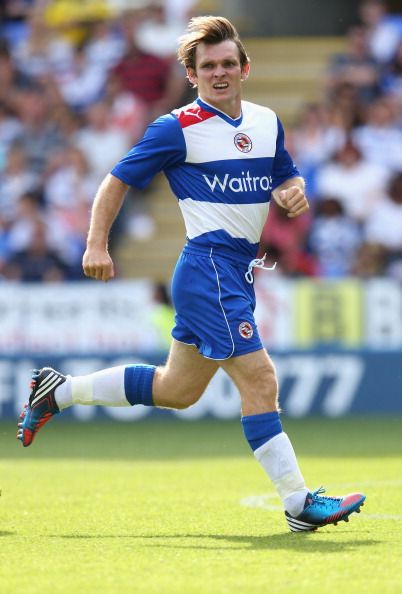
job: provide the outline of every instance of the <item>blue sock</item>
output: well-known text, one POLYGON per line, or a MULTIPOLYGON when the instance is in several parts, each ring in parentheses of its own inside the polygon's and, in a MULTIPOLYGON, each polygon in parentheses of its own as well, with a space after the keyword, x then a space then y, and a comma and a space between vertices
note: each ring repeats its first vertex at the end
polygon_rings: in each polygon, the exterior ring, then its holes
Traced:
POLYGON ((154 406, 152 395, 152 387, 153 379, 156 367, 151 365, 139 364, 134 365, 130 365, 125 368, 124 379, 124 387, 127 400, 133 405, 140 404, 147 406, 154 406))
POLYGON ((265 443, 283 431, 278 411, 254 415, 243 416, 241 420, 244 434, 253 452, 265 443))

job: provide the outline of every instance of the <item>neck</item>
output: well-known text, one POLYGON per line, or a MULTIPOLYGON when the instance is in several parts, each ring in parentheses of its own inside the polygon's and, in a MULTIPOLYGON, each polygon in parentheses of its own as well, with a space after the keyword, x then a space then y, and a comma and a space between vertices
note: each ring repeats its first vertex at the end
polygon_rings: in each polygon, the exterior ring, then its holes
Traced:
POLYGON ((239 100, 234 103, 229 105, 223 104, 218 104, 210 102, 205 101, 202 96, 199 95, 199 99, 204 103, 228 116, 232 119, 238 119, 241 115, 241 101, 239 100))

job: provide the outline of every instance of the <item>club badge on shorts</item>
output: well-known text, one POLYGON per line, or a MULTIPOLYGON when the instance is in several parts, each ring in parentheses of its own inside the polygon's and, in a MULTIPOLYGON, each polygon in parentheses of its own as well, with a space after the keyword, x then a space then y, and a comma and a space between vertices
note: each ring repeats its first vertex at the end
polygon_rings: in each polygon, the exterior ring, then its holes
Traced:
POLYGON ((234 136, 234 143, 236 147, 240 152, 247 153, 251 151, 252 147, 252 143, 251 139, 245 134, 243 133, 239 133, 234 136))
POLYGON ((250 339, 253 335, 253 329, 252 325, 249 322, 245 321, 239 325, 239 332, 242 337, 246 339, 250 339))

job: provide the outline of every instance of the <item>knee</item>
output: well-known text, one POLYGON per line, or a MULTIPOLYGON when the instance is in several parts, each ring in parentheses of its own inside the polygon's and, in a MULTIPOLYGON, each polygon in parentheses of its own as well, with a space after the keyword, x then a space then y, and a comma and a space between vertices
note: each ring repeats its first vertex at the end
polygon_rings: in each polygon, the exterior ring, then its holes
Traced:
POLYGON ((160 407, 171 408, 180 410, 188 408, 197 402, 204 392, 205 386, 186 386, 176 382, 168 381, 166 377, 163 377, 163 373, 159 373, 156 382, 154 382, 153 391, 153 400, 155 405, 160 407))
POLYGON ((176 391, 172 396, 170 407, 180 410, 186 409, 193 405, 199 400, 203 393, 203 390, 197 389, 188 390, 176 391))
POLYGON ((242 380, 241 384, 238 385, 241 397, 242 407, 243 414, 247 415, 270 411, 279 410, 278 397, 278 384, 275 369, 270 365, 264 365, 260 367, 255 367, 252 373, 246 375, 242 380))
POLYGON ((256 390, 262 392, 274 393, 276 394, 278 390, 278 382, 276 372, 274 366, 269 362, 267 362, 251 369, 246 378, 245 377, 246 382, 256 390))
POLYGON ((271 365, 263 370, 261 373, 261 377, 266 385, 273 391, 278 392, 278 381, 276 372, 274 367, 271 365))

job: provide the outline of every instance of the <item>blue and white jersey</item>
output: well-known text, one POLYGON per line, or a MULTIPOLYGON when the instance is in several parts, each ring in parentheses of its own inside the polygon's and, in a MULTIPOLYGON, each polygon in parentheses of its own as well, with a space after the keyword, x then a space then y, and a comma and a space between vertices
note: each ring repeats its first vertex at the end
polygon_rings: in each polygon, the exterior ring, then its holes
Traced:
POLYGON ((242 100, 242 112, 239 118, 233 119, 198 98, 195 102, 156 119, 148 128, 142 140, 131 149, 114 168, 111 173, 125 183, 140 188, 144 188, 158 172, 163 171, 178 201, 184 218, 188 242, 195 247, 210 247, 224 249, 253 259, 256 255, 263 226, 268 214, 271 191, 288 179, 300 175, 284 145, 284 132, 280 121, 271 109, 242 100))

